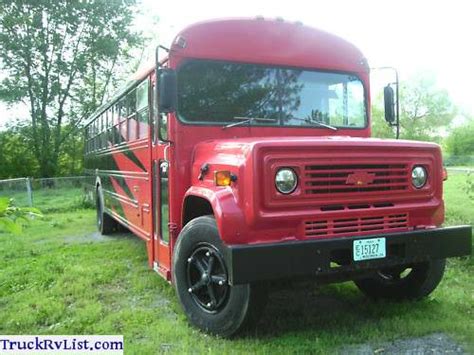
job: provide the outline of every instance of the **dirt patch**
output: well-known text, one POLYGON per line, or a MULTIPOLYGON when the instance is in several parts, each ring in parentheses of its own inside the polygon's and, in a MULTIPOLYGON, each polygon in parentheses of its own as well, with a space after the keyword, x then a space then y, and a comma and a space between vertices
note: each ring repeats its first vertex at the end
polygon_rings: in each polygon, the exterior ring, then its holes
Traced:
POLYGON ((353 345, 347 346, 341 349, 340 354, 348 355, 351 354, 363 355, 370 354, 405 354, 409 355, 430 354, 466 354, 467 352, 457 343, 445 334, 439 333, 421 337, 395 340, 391 342, 383 343, 376 345, 370 345, 366 344, 360 345, 353 345))
POLYGON ((109 236, 103 235, 99 232, 90 233, 83 235, 69 236, 65 237, 65 243, 69 244, 84 243, 97 243, 113 241, 118 239, 127 238, 131 237, 130 233, 115 233, 109 236))

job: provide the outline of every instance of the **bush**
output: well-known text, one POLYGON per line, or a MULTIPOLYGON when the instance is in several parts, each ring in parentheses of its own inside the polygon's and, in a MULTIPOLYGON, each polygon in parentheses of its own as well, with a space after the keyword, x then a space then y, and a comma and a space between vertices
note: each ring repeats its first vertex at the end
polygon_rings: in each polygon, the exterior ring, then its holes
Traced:
POLYGON ((474 166, 474 155, 446 155, 445 153, 443 161, 445 167, 446 166, 474 166))
POLYGON ((41 217, 42 215, 38 209, 34 208, 24 208, 16 207, 13 202, 13 199, 9 199, 4 197, 0 199, 0 231, 4 231, 12 233, 20 233, 22 228, 21 227, 20 220, 27 221, 31 218, 36 217, 41 217))
MULTIPOLYGON (((461 126, 454 128, 449 135, 446 140, 446 148, 447 152, 454 156, 466 156, 470 157, 474 156, 474 121, 470 120, 467 123, 461 126)), ((471 162, 474 160, 470 160, 471 162)))

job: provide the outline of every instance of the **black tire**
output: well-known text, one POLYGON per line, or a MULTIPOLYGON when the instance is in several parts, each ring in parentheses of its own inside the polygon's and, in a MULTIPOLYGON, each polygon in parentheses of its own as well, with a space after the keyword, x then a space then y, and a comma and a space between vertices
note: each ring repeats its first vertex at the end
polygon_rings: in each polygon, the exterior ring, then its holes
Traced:
POLYGON ((395 267, 378 271, 374 276, 354 281, 358 288, 368 297, 374 299, 383 299, 396 301, 407 300, 418 300, 424 298, 434 291, 443 278, 445 267, 445 259, 433 260, 408 266, 395 267))
POLYGON ((109 215, 105 212, 104 207, 104 202, 102 188, 99 186, 96 191, 96 203, 97 223, 97 227, 99 231, 102 235, 106 235, 111 234, 118 229, 118 223, 109 215))
POLYGON ((173 256, 173 280, 180 303, 190 323, 205 332, 224 337, 229 337, 255 324, 264 308, 267 298, 267 291, 265 285, 253 285, 249 284, 232 286, 227 283, 227 266, 223 257, 225 248, 220 238, 215 220, 212 216, 203 216, 193 220, 184 227, 178 239, 173 256))

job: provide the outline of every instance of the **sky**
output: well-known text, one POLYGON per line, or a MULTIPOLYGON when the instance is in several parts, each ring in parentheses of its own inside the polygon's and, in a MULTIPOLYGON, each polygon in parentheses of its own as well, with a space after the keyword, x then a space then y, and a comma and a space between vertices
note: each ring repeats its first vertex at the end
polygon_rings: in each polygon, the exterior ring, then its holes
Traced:
MULTIPOLYGON (((157 33, 161 44, 169 46, 175 35, 186 26, 195 22, 214 18, 231 17, 249 17, 262 16, 266 18, 280 17, 288 21, 300 21, 304 24, 336 34, 355 44, 365 55, 371 67, 392 66, 398 69, 402 81, 421 71, 432 72, 435 76, 439 87, 447 89, 452 101, 467 113, 474 113, 474 91, 471 85, 474 81, 474 42, 471 38, 474 34, 473 4, 467 0, 436 1, 416 0, 407 1, 365 0, 312 0, 261 1, 255 0, 221 1, 205 0, 190 1, 176 0, 161 1, 153 0, 142 0, 142 12, 137 18, 135 26, 143 31, 157 33), (154 22, 158 16, 158 23, 154 22)), ((23 108, 9 108, 0 103, 0 128, 6 121, 26 113, 23 108)), ((386 76, 373 71, 372 78, 374 83, 380 83, 386 80, 386 76)), ((150 43, 150 51, 157 43, 150 43)))

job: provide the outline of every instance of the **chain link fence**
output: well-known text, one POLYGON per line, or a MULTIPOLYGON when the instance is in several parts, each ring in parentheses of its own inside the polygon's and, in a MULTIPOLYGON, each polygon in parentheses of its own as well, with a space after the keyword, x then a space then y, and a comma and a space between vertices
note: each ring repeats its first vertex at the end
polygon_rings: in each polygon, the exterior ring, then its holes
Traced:
POLYGON ((14 198, 16 205, 22 207, 33 207, 31 184, 31 179, 27 178, 17 178, 13 179, 0 180, 0 197, 14 198))
POLYGON ((0 197, 5 197, 12 198, 16 206, 23 207, 37 207, 43 212, 51 212, 71 210, 81 208, 93 207, 88 187, 85 176, 76 176, 72 177, 44 178, 41 179, 24 178, 0 180, 0 197))

